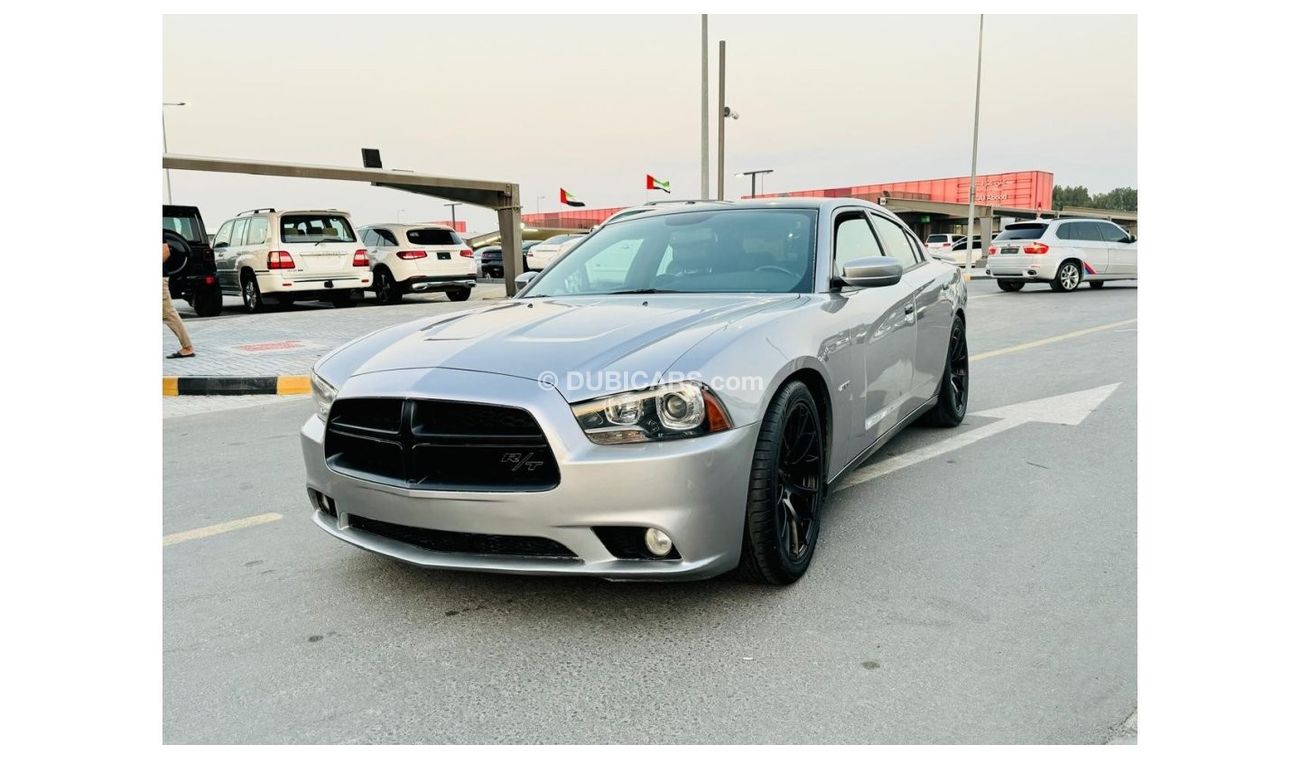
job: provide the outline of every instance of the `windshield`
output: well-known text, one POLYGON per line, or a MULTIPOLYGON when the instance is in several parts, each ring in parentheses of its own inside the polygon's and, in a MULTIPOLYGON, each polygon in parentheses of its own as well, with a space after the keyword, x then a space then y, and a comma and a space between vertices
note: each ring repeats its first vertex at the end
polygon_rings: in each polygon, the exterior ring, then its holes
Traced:
POLYGON ((445 245, 461 245, 462 241, 454 231, 445 229, 430 228, 428 229, 411 229, 406 232, 406 237, 411 244, 432 246, 445 245))
POLYGON ((524 297, 592 295, 626 292, 679 292, 702 293, 733 292, 780 293, 811 292, 817 213, 811 209, 737 209, 693 212, 637 218, 600 229, 555 262, 532 282, 524 297))
POLYGON ((1043 236, 1047 228, 1048 224, 1042 224, 1031 223, 1027 224, 1016 224, 1008 225, 995 239, 995 241, 1035 239, 1043 236))
POLYGON ((357 239, 346 216, 332 214, 294 214, 281 216, 280 239, 282 243, 353 242, 357 239))

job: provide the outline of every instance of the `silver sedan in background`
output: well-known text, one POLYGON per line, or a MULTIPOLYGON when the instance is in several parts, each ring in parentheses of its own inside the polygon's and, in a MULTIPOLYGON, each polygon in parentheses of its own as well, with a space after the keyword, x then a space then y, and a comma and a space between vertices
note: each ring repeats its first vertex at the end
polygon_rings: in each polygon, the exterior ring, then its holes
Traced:
POLYGON ((480 571, 587 575, 625 579, 702 578, 733 570, 758 583, 787 584, 802 577, 814 555, 824 505, 831 486, 913 421, 953 427, 963 420, 970 388, 965 325, 966 287, 957 269, 931 260, 920 241, 891 211, 849 198, 763 200, 670 207, 611 222, 581 241, 541 273, 520 276, 527 285, 509 301, 389 327, 345 345, 317 363, 312 380, 318 411, 302 428, 308 492, 319 527, 350 544, 419 565, 480 571))

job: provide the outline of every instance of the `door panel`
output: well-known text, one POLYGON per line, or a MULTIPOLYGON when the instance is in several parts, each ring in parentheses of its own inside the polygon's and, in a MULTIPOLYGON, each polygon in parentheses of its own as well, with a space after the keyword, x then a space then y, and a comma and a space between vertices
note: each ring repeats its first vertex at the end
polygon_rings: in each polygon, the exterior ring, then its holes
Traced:
POLYGON ((955 287, 959 274, 946 264, 930 262, 905 274, 903 281, 914 294, 916 330, 916 355, 914 372, 913 401, 919 405, 929 400, 938 388, 945 366, 953 312, 949 295, 950 289, 955 287))

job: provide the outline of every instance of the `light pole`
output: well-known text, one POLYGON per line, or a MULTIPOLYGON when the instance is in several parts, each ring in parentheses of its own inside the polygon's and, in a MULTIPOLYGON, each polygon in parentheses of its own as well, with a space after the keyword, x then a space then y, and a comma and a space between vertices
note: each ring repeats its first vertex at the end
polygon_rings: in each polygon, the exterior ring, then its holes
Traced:
POLYGON ((734 176, 750 176, 751 180, 751 192, 750 197, 753 198, 757 193, 757 177, 760 175, 765 175, 773 172, 775 170, 769 169, 763 170, 755 170, 740 172, 734 176))
POLYGON ((725 40, 719 42, 719 80, 718 133, 718 185, 717 200, 724 200, 725 158, 725 122, 727 118, 740 119, 738 112, 725 105, 725 40))
MULTIPOLYGON (((975 241, 974 233, 976 182, 980 95, 980 91, 982 75, 982 45, 984 16, 980 13, 979 22, 979 32, 977 52, 977 71, 975 95, 971 172, 969 191, 969 201, 966 252, 965 271, 965 280, 970 281, 972 273, 972 258, 975 241)), ((984 235, 988 236, 991 231, 984 231, 984 235)))
MULTIPOLYGON (((168 153, 166 133, 166 107, 182 107, 187 104, 184 102, 163 102, 162 117, 163 145, 164 154, 168 153)), ((170 178, 170 169, 165 169, 165 173, 167 194, 167 203, 172 204, 172 194, 170 178)))
POLYGON ((700 199, 707 199, 709 192, 709 162, 708 157, 709 151, 708 128, 709 121, 708 108, 708 23, 707 14, 701 14, 702 69, 701 96, 701 184, 700 199))
POLYGON ((540 210, 541 201, 545 198, 545 195, 536 196, 536 205, 537 213, 541 213, 540 210))
POLYGON ((451 219, 452 225, 453 230, 456 230, 456 217, 455 206, 464 205, 460 202, 455 202, 451 203, 445 204, 443 205, 451 209, 451 219))

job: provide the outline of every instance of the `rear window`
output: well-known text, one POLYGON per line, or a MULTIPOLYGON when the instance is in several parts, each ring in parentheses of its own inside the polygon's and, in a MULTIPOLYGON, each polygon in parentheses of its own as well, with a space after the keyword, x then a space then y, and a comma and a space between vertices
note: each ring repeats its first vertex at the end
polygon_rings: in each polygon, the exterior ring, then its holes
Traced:
POLYGON ((1015 224, 1009 225, 994 239, 997 241, 1035 239, 1043 236, 1047 229, 1047 224, 1030 223, 1028 224, 1015 224))
POLYGON ((163 216, 163 228, 177 233, 187 241, 200 244, 204 239, 204 234, 199 225, 197 217, 193 216, 163 216))
POLYGON ((426 246, 453 245, 461 245, 462 241, 454 231, 445 229, 431 228, 429 229, 411 229, 406 232, 406 236, 410 244, 426 246))
POLYGON ((948 242, 948 234, 933 234, 927 237, 927 243, 941 243, 948 242))
POLYGON ((355 242, 356 238, 347 216, 333 214, 294 214, 282 216, 280 220, 280 239, 282 243, 355 242))

